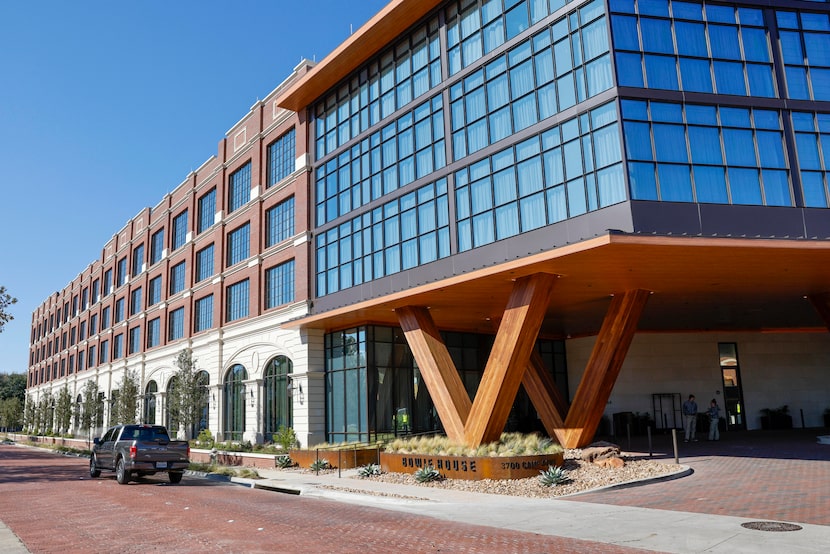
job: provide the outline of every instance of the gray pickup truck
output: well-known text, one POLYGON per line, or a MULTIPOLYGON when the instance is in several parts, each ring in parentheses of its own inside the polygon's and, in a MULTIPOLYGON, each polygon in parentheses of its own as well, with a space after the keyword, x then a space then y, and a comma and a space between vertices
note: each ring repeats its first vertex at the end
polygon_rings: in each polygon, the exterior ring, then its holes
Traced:
POLYGON ((117 482, 121 484, 127 484, 133 475, 143 476, 152 475, 158 472, 167 472, 170 483, 179 483, 189 464, 190 448, 187 441, 171 441, 165 427, 157 425, 118 425, 108 429, 101 438, 94 438, 94 444, 90 458, 89 473, 92 478, 100 477, 101 470, 115 471, 117 482))

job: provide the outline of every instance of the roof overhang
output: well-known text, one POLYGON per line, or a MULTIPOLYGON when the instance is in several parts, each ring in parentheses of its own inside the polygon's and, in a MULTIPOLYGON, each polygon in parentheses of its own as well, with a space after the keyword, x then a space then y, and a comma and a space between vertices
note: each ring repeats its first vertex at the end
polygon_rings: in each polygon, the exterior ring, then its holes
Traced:
POLYGON ((441 3, 441 0, 393 0, 362 26, 283 94, 277 105, 298 112, 305 108, 359 67, 441 3))
POLYGON ((429 307, 433 319, 440 329, 495 333, 516 278, 539 272, 559 274, 541 334, 554 337, 593 335, 598 331, 612 296, 627 290, 644 289, 653 293, 637 328, 644 331, 697 331, 720 330, 749 331, 827 331, 821 318, 806 298, 830 291, 825 269, 830 267, 830 241, 769 239, 670 237, 612 234, 378 297, 288 322, 284 326, 336 330, 364 324, 399 325, 394 309, 408 305, 429 307))

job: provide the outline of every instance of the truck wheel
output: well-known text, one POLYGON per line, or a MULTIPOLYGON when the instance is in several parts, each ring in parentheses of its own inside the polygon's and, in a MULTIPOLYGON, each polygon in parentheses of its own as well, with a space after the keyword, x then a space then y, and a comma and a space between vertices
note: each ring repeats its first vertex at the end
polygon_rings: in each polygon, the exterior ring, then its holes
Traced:
POLYGON ((90 456, 89 474, 91 478, 96 478, 100 476, 101 470, 97 469, 96 465, 95 456, 90 456))
POLYGON ((168 475, 170 483, 175 484, 177 484, 181 482, 183 475, 183 473, 179 472, 169 472, 168 475))
POLYGON ((129 483, 130 479, 130 473, 126 470, 125 463, 123 458, 119 458, 117 462, 116 469, 116 478, 118 483, 124 485, 129 483))

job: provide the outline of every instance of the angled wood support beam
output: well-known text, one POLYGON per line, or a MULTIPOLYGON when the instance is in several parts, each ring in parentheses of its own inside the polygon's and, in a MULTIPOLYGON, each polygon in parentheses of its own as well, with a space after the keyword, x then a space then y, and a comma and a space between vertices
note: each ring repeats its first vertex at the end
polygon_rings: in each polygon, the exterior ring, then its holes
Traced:
POLYGON ((546 312, 557 276, 543 272, 517 279, 504 313, 475 399, 465 426, 465 443, 471 447, 497 440, 503 431, 518 389, 521 383, 546 312))
POLYGON ((560 444, 564 441, 564 419, 568 409, 567 405, 549 372, 545 368, 540 354, 535 350, 531 354, 530 361, 525 372, 522 384, 546 430, 551 437, 556 437, 560 444))
POLYGON ((448 437, 453 441, 464 442, 464 427, 471 409, 471 400, 463 384, 439 331, 426 308, 422 307, 407 306, 396 310, 400 324, 448 437))
POLYGON ((614 297, 603 322, 584 374, 571 404, 565 423, 563 447, 576 448, 589 444, 596 430, 635 333, 638 321, 650 294, 650 291, 635 289, 614 297))
POLYGON ((830 293, 827 292, 808 296, 809 300, 830 331, 830 293))

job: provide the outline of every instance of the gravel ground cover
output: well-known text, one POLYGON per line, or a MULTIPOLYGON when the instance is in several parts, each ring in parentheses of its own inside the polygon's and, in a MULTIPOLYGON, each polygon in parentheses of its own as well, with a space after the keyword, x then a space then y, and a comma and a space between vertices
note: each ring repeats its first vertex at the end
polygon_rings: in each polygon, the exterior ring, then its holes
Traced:
MULTIPOLYGON (((630 456, 624 453, 620 456, 626 462, 623 468, 607 468, 582 460, 582 453, 580 449, 567 449, 564 454, 563 468, 568 471, 568 482, 548 487, 541 484, 538 477, 508 480, 492 480, 488 479, 476 481, 453 479, 446 479, 425 483, 418 483, 411 474, 393 473, 385 473, 377 476, 362 478, 354 475, 353 479, 366 479, 391 483, 460 490, 474 492, 540 498, 555 497, 576 494, 608 486, 667 476, 682 471, 684 466, 630 456)), ((347 487, 325 487, 346 491, 353 490, 347 487)))

